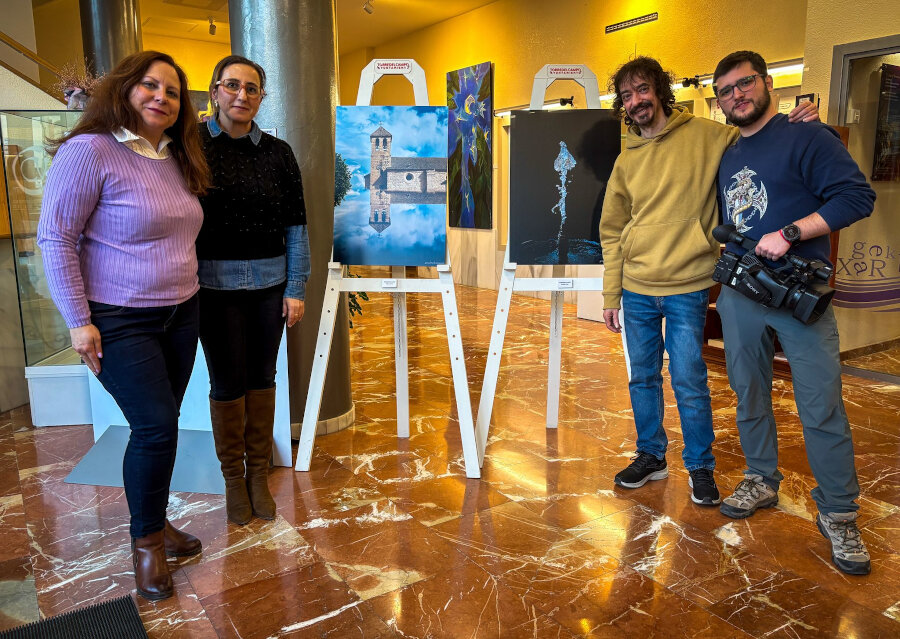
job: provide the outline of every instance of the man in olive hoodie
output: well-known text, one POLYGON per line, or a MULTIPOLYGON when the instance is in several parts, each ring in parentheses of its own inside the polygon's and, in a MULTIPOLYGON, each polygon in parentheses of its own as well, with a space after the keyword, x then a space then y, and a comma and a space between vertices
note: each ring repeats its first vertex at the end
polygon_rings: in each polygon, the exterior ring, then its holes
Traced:
MULTIPOLYGON (((716 177, 720 158, 738 136, 738 130, 691 114, 674 106, 673 77, 653 58, 638 57, 621 66, 610 82, 616 96, 613 107, 628 126, 625 149, 618 157, 608 183, 600 224, 604 263, 604 320, 609 331, 622 332, 618 310, 621 304, 631 373, 629 388, 637 433, 637 452, 630 465, 615 476, 615 484, 632 489, 668 476, 665 457, 668 441, 663 425, 662 361, 664 347, 669 355, 669 370, 680 416, 684 445, 682 457, 689 474, 693 503, 712 506, 721 500, 712 474, 716 463, 711 449, 714 437, 706 367, 701 352, 711 275, 720 249, 711 232, 717 224, 716 177), (662 319, 666 319, 665 340, 662 333, 662 319)), ((817 119, 817 110, 809 102, 791 114, 791 120, 817 119)))

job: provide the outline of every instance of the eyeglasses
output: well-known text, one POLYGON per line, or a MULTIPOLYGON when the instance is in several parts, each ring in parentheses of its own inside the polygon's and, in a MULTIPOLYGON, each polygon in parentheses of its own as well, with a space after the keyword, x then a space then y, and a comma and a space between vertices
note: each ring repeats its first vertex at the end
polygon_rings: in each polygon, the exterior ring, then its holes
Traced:
POLYGON ((754 74, 740 79, 734 84, 720 87, 714 87, 714 89, 716 96, 719 100, 728 100, 732 98, 734 93, 735 88, 740 89, 744 94, 754 88, 756 83, 756 78, 766 77, 761 74, 754 74))
POLYGON ((235 79, 224 79, 216 82, 216 86, 220 86, 228 93, 232 95, 238 95, 243 87, 247 97, 253 99, 257 99, 264 96, 265 92, 256 85, 251 83, 245 83, 235 79))

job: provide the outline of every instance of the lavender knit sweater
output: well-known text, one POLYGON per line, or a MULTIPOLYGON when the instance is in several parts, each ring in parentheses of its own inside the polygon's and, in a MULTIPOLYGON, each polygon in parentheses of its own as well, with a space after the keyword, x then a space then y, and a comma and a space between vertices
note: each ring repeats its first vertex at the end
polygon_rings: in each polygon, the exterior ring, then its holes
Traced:
POLYGON ((38 230, 38 243, 42 251, 45 272, 51 295, 69 328, 90 324, 89 300, 109 304, 133 307, 152 307, 178 304, 190 298, 199 289, 195 243, 204 216, 198 200, 188 189, 174 157, 161 160, 146 158, 132 151, 109 134, 90 134, 75 136, 61 146, 48 173, 38 230))

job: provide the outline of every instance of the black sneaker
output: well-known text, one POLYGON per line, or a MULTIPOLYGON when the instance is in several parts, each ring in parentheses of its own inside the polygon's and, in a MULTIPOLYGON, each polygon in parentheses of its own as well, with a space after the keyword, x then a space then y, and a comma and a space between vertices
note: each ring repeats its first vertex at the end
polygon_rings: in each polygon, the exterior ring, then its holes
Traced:
POLYGON ((691 499, 695 504, 712 506, 720 502, 720 495, 713 476, 713 471, 705 468, 696 469, 689 472, 689 484, 692 489, 691 499))
POLYGON ((643 486, 648 480, 661 480, 668 476, 667 464, 665 458, 661 460, 649 453, 639 451, 632 459, 632 463, 625 469, 616 474, 614 481, 617 485, 628 488, 637 488, 643 486))

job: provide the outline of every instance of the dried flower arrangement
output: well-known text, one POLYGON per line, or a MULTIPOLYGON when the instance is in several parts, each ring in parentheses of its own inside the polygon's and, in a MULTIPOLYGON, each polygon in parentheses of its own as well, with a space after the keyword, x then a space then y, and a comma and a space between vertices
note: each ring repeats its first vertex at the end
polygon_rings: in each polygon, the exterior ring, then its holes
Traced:
POLYGON ((88 99, 101 80, 103 76, 95 76, 88 70, 86 64, 82 67, 73 62, 69 62, 60 69, 59 79, 52 88, 62 93, 70 110, 83 109, 88 99))

